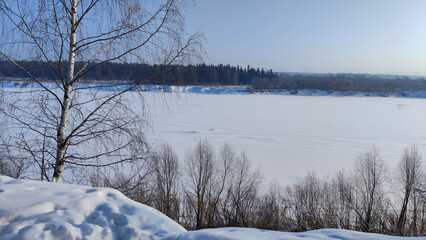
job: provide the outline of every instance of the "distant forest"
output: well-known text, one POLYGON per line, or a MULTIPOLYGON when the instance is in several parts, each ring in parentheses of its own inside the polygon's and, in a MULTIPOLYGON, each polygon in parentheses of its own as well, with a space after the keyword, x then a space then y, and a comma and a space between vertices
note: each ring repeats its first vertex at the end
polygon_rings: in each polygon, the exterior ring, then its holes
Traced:
MULTIPOLYGON (((154 65, 130 63, 103 63, 93 69, 83 76, 81 76, 82 81, 90 82, 103 81, 115 81, 132 82, 138 84, 173 85, 249 85, 253 91, 272 91, 280 89, 294 90, 305 89, 315 89, 319 90, 347 92, 351 91, 372 92, 381 92, 388 93, 402 91, 426 91, 426 77, 414 77, 390 75, 355 74, 319 74, 297 73, 278 73, 268 70, 257 68, 225 65, 221 64, 217 65, 211 65, 201 64, 182 66, 184 65, 174 65, 165 67, 161 65, 154 65)), ((30 71, 35 77, 41 80, 50 80, 55 79, 55 75, 46 62, 38 61, 18 61, 19 64, 30 71)), ((8 61, 0 60, 0 80, 6 77, 13 78, 29 78, 24 72, 8 61)), ((83 62, 76 62, 76 70, 83 66, 83 62)))
POLYGON ((257 77, 252 80, 251 87, 255 90, 265 90, 263 91, 282 89, 292 90, 305 89, 311 89, 346 92, 350 91, 373 92, 386 92, 409 91, 426 91, 426 79, 423 77, 413 77, 389 75, 354 74, 301 74, 283 73, 276 77, 272 78, 261 78, 257 77))
MULTIPOLYGON (((113 63, 103 63, 98 66, 83 76, 81 80, 88 81, 99 81, 120 80, 128 82, 135 82, 139 84, 176 85, 250 85, 253 78, 270 79, 278 76, 272 70, 254 69, 249 66, 245 67, 225 65, 221 64, 217 65, 211 65, 201 64, 184 66, 182 65, 174 65, 165 67, 160 65, 113 63)), ((27 69, 37 78, 43 80, 51 80, 55 79, 55 73, 46 62, 38 61, 18 61, 17 63, 27 69)), ((29 78, 24 72, 8 61, 0 61, 0 79, 5 77, 18 78, 29 78)), ((76 69, 83 67, 83 62, 76 62, 76 69)))

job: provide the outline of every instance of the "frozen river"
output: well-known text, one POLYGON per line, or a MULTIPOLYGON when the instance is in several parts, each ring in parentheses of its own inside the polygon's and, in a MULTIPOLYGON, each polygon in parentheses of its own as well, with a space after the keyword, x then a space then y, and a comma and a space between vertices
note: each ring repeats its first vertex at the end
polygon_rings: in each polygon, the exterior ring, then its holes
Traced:
POLYGON ((259 166, 268 180, 274 178, 283 183, 289 183, 313 170, 320 176, 329 176, 340 170, 353 168, 354 162, 360 153, 375 145, 391 168, 395 168, 404 147, 415 144, 421 153, 426 154, 426 99, 370 97, 303 96, 267 95, 214 95, 181 93, 179 97, 175 94, 151 93, 147 103, 151 108, 151 123, 154 132, 149 137, 170 142, 182 161, 187 150, 194 147, 200 139, 208 139, 217 150, 224 142, 231 144, 236 151, 246 151, 255 166, 259 166))
MULTIPOLYGON (((380 97, 301 96, 262 94, 212 94, 144 92, 151 128, 147 133, 149 141, 157 144, 164 140, 170 143, 177 153, 182 163, 189 148, 194 148, 200 139, 206 139, 217 149, 225 143, 231 144, 236 151, 245 151, 256 167, 260 167, 267 179, 276 179, 285 185, 313 170, 320 176, 330 176, 341 170, 351 170, 359 154, 375 145, 391 169, 395 168, 404 148, 415 144, 426 159, 426 99, 414 98, 380 97)), ((136 107, 140 107, 140 99, 129 93, 127 95, 136 107)), ((7 92, 17 88, 6 88, 7 92)))

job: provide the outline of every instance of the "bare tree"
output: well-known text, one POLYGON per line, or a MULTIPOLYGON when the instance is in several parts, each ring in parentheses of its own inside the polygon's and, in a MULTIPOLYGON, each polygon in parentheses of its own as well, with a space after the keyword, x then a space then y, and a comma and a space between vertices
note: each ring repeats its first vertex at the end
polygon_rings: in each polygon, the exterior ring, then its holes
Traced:
POLYGON ((359 220, 360 229, 365 232, 377 231, 379 221, 383 212, 383 201, 385 196, 384 185, 385 181, 387 178, 387 173, 388 169, 378 151, 374 146, 372 149, 361 154, 359 156, 355 166, 355 193, 357 198, 355 208, 357 216, 359 220))
POLYGON ((304 231, 308 230, 317 229, 323 227, 323 221, 322 217, 323 211, 323 186, 322 181, 314 172, 310 172, 307 176, 291 186, 287 188, 286 204, 288 205, 291 216, 295 221, 295 225, 299 227, 299 229, 304 231))
POLYGON ((342 171, 339 171, 336 175, 332 183, 338 194, 335 196, 336 206, 337 207, 336 212, 338 227, 344 229, 353 229, 354 218, 353 214, 355 202, 354 186, 353 179, 342 171))
POLYGON ((285 230, 283 224, 284 226, 285 214, 284 210, 285 208, 282 193, 281 187, 278 182, 274 181, 269 184, 269 188, 265 194, 259 198, 258 202, 256 222, 255 226, 257 228, 275 230, 285 230))
POLYGON ((322 182, 321 191, 321 195, 322 199, 321 204, 321 210, 322 228, 338 228, 339 226, 338 216, 339 212, 338 213, 339 206, 337 201, 339 193, 338 189, 334 187, 333 181, 326 179, 322 182))
POLYGON ((228 203, 226 210, 228 216, 227 223, 228 226, 236 226, 251 227, 250 223, 255 223, 253 214, 255 210, 255 205, 257 200, 258 192, 263 176, 260 170, 253 170, 251 164, 252 164, 246 153, 242 152, 236 161, 235 176, 232 181, 232 185, 228 192, 228 196, 226 200, 228 203))
POLYGON ((406 235, 415 236, 424 236, 426 233, 426 200, 425 198, 420 191, 415 191, 411 199, 411 203, 410 203, 412 207, 411 214, 410 218, 406 218, 407 224, 407 226, 406 235))
POLYGON ((207 227, 230 226, 254 226, 256 221, 255 213, 257 205, 257 194, 262 178, 260 171, 252 169, 250 161, 245 153, 241 153, 241 155, 236 158, 231 146, 226 144, 221 147, 217 158, 209 143, 205 140, 201 140, 193 151, 187 153, 186 162, 186 172, 187 178, 184 182, 185 202, 185 217, 186 221, 193 224, 187 224, 187 228, 193 228, 198 229, 207 227))
POLYGON ((397 191, 402 193, 402 199, 401 206, 396 225, 397 235, 405 235, 406 227, 408 206, 410 202, 414 196, 416 189, 419 189, 423 174, 422 169, 422 163, 421 156, 416 147, 412 146, 411 148, 405 148, 398 166, 397 173, 397 184, 400 189, 397 191))
MULTIPOLYGON (((16 178, 22 177, 26 175, 27 171, 30 167, 30 165, 25 156, 21 155, 14 154, 14 149, 15 149, 14 145, 19 144, 15 142, 14 143, 12 138, 6 135, 5 123, 0 126, 0 175, 4 175, 16 178)), ((1 105, 1 98, 0 103, 1 105)))
POLYGON ((215 164, 215 155, 212 147, 207 140, 200 140, 193 152, 188 151, 186 157, 186 171, 187 179, 184 184, 184 190, 188 207, 189 213, 194 215, 195 229, 199 229, 205 227, 206 223, 206 214, 209 203, 211 200, 211 191, 215 182, 214 181, 214 175, 216 167, 215 164))
POLYGON ((180 203, 179 198, 180 172, 177 155, 169 144, 162 144, 158 152, 154 152, 151 157, 151 168, 153 172, 153 192, 154 196, 153 203, 154 207, 176 221, 179 221, 179 205, 180 203))
POLYGON ((160 64, 157 72, 150 76, 140 76, 144 79, 150 79, 160 72, 167 65, 187 60, 199 50, 198 35, 186 36, 183 30, 183 18, 180 10, 184 4, 178 0, 149 1, 137 0, 69 0, 48 0, 28 1, 0 0, 0 16, 2 24, 0 35, 0 55, 11 62, 24 72, 38 86, 37 90, 21 95, 28 97, 15 103, 9 108, 1 106, 0 111, 12 120, 14 125, 18 124, 28 137, 34 139, 47 139, 53 147, 36 151, 32 150, 30 154, 45 153, 48 158, 48 166, 53 171, 51 179, 60 183, 64 176, 65 165, 76 167, 105 167, 113 164, 136 160, 140 154, 130 156, 129 148, 135 148, 135 144, 143 140, 143 133, 137 125, 141 122, 139 113, 130 108, 124 97, 125 93, 135 90, 137 86, 132 83, 104 82, 102 87, 107 87, 110 91, 100 92, 92 86, 82 84, 87 73, 106 62, 134 62, 160 64), (18 63, 21 59, 42 61, 50 75, 49 82, 42 81, 18 63))
POLYGON ((93 169, 89 174, 85 171, 83 173, 89 175, 88 180, 86 177, 84 182, 76 182, 80 184, 89 185, 95 187, 107 187, 116 189, 131 199, 138 202, 149 205, 153 205, 154 199, 154 193, 151 181, 152 170, 146 161, 135 161, 124 164, 115 164, 107 168, 97 169, 99 170, 93 169))
POLYGON ((216 182, 212 185, 211 194, 207 215, 207 227, 213 227, 224 226, 225 222, 224 218, 223 213, 224 202, 226 198, 226 194, 228 193, 232 186, 233 181, 235 177, 236 163, 236 159, 235 154, 232 148, 229 144, 224 144, 221 148, 219 152, 218 157, 216 160, 216 173, 213 181, 216 182))

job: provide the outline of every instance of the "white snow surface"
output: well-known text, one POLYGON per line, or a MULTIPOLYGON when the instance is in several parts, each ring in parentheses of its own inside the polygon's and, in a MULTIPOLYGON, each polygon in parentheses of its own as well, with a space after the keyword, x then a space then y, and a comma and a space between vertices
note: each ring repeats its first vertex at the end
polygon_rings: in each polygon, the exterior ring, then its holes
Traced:
MULTIPOLYGON (((338 229, 324 229, 305 232, 298 233, 282 232, 263 230, 259 229, 239 228, 219 228, 215 229, 207 229, 195 231, 190 231, 181 235, 176 239, 182 240, 186 239, 197 240, 381 240, 422 239, 426 239, 426 237, 419 237, 415 238, 403 237, 386 236, 378 234, 364 233, 353 231, 338 229)), ((177 238, 169 238, 173 240, 177 238)))
POLYGON ((155 209, 132 201, 116 190, 105 188, 95 188, 63 184, 59 184, 27 180, 17 180, 0 175, 0 239, 124 239, 155 239, 185 232, 185 229, 155 209))
MULTIPOLYGON (((158 211, 145 205, 132 201, 116 190, 105 188, 95 188, 64 184, 59 184, 26 180, 18 180, 0 175, 0 239, 117 239, 183 240, 187 239, 196 240, 252 240, 256 239, 305 240, 317 239, 326 240, 345 240, 366 239, 377 240, 410 239, 405 238, 355 232, 346 230, 326 229, 300 233, 291 233, 242 228, 228 228, 208 229, 188 232, 181 226, 158 211)), ((426 239, 425 237, 415 239, 426 239)))
MULTIPOLYGON (((146 131, 147 139, 155 146, 166 140, 176 152, 183 167, 187 151, 194 148, 200 139, 207 139, 217 151, 225 143, 230 144, 236 152, 245 151, 255 168, 260 168, 265 175, 265 183, 274 178, 283 185, 292 184, 312 170, 320 177, 331 177, 339 171, 351 171, 359 154, 375 146, 391 170, 396 168, 404 148, 415 145, 424 157, 426 153, 426 129, 423 125, 426 121, 426 92, 413 92, 395 93, 384 98, 383 94, 355 92, 347 93, 314 90, 302 90, 294 91, 284 90, 266 93, 249 93, 246 87, 159 86, 141 86, 143 102, 138 94, 130 91, 124 95, 133 105, 135 112, 145 111, 149 125, 146 131)), ((24 87, 18 82, 2 82, 4 91, 29 91, 30 86, 24 87)), ((19 97, 24 98, 24 94, 9 95, 4 100, 13 102, 19 97)))
POLYGON ((426 99, 387 97, 292 96, 288 95, 253 94, 249 95, 233 94, 222 95, 183 93, 179 95, 172 93, 152 93, 146 99, 152 121, 153 134, 149 135, 149 140, 167 141, 174 148, 182 163, 189 148, 193 149, 200 139, 207 139, 217 151, 223 143, 228 143, 238 152, 245 151, 254 165, 262 170, 266 179, 276 179, 283 185, 292 184, 308 172, 314 170, 319 177, 331 177, 339 171, 351 171, 359 154, 375 146, 391 170, 396 168, 405 147, 416 145, 420 153, 425 157, 426 151, 426 129, 423 125, 426 121, 426 99))

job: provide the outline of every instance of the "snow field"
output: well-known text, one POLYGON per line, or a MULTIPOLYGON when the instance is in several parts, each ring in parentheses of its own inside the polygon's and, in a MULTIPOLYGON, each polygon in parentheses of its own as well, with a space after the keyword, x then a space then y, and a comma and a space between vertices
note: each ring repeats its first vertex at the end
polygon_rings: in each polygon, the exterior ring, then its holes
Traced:
MULTIPOLYGON (((385 97, 325 96, 308 96, 269 94, 247 94, 243 88, 183 87, 147 86, 146 92, 141 95, 131 92, 125 94, 125 98, 132 104, 132 108, 144 115, 149 125, 146 129, 147 139, 154 145, 166 141, 174 148, 183 164, 187 150, 196 146, 200 139, 207 139, 217 151, 225 143, 231 145, 236 152, 245 151, 255 167, 259 167, 263 172, 266 179, 275 179, 283 185, 290 185, 313 169, 319 177, 333 176, 337 171, 352 169, 359 154, 375 146, 391 169, 395 168, 405 147, 416 145, 420 153, 426 154, 426 129, 423 125, 426 121, 426 99, 418 98, 385 97)), ((3 87, 5 91, 27 91, 32 89, 12 85, 3 87)), ((6 100, 14 101, 18 98, 17 94, 6 100)), ((86 97, 83 90, 80 97, 86 97)), ((305 91, 297 91, 301 94, 305 91)))
POLYGON ((332 176, 340 170, 352 170, 359 154, 375 146, 391 169, 395 168, 405 147, 416 145, 420 153, 426 154, 426 129, 423 124, 426 120, 426 99, 418 99, 382 97, 291 96, 262 94, 256 95, 223 95, 154 93, 145 99, 150 117, 153 131, 147 135, 149 139, 160 142, 167 141, 177 153, 182 163, 189 148, 193 148, 200 139, 207 139, 217 150, 225 143, 230 144, 236 152, 245 151, 255 167, 260 167, 266 178, 276 179, 283 185, 290 185, 313 169, 319 177, 332 176))

